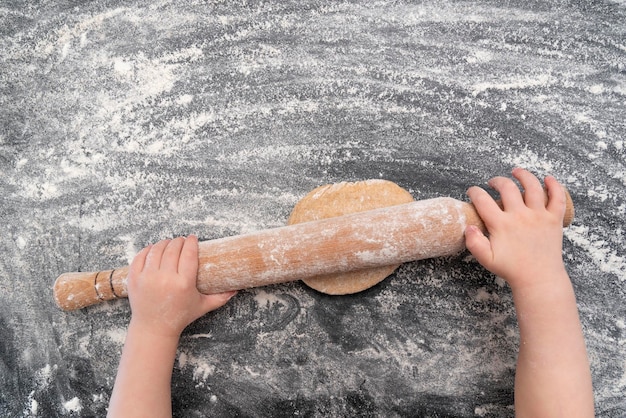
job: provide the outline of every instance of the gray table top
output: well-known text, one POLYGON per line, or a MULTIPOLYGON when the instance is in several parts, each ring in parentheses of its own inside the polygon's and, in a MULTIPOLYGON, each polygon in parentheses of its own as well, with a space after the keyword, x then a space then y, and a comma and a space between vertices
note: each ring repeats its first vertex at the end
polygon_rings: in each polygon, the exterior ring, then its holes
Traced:
MULTIPOLYGON (((127 301, 117 301, 66 314, 55 307, 50 288, 62 272, 106 269, 126 264, 139 249, 162 238, 194 233, 208 240, 283 225, 295 202, 321 184, 377 178, 392 180, 420 199, 444 196, 465 199, 465 189, 521 165, 540 176, 552 174, 570 189, 578 213, 565 234, 565 258, 577 295, 592 366, 598 417, 626 416, 626 272, 624 219, 626 210, 626 6, 624 1, 527 2, 455 1, 332 2, 318 1, 108 1, 86 3, 50 2, 36 6, 12 0, 0 8, 0 416, 104 416, 130 314, 127 301)), ((172 380, 175 416, 512 416, 514 370, 519 336, 509 288, 464 254, 455 257, 407 263, 378 286, 353 296, 329 297, 296 282, 241 292, 230 304, 193 324, 183 335, 172 380)))

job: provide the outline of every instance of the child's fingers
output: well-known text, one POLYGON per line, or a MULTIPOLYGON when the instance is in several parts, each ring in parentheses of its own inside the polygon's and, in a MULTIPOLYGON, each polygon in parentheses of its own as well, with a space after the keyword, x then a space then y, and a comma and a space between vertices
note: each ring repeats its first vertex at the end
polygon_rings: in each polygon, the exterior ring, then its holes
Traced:
POLYGON ((500 177, 495 177, 488 181, 489 186, 496 190, 499 194, 505 210, 514 210, 526 205, 525 204, 520 189, 510 178, 500 177))
POLYGON ((566 208, 566 197, 565 190, 557 180, 551 176, 547 176, 544 181, 546 188, 548 192, 548 204, 546 207, 548 211, 556 215, 561 219, 564 217, 566 208))
POLYGON ((191 235, 184 240, 180 256, 178 267, 178 273, 189 278, 196 278, 198 270, 198 239, 195 235, 191 235))
POLYGON ((524 196, 523 198, 525 203, 529 208, 538 209, 543 209, 545 206, 545 196, 540 181, 533 174, 526 170, 519 168, 515 168, 512 173, 512 174, 520 183, 524 189, 524 196))
POLYGON ((144 267, 146 260, 147 255, 151 249, 152 245, 149 245, 141 250, 134 258, 131 263, 129 269, 129 275, 135 276, 141 273, 144 267))
POLYGON ((178 238, 171 240, 165 249, 164 249, 160 265, 161 269, 172 272, 178 272, 179 260, 184 243, 185 239, 179 236, 178 238))
POLYGON ((485 236, 479 228, 473 225, 469 225, 465 231, 465 237, 466 247, 472 254, 480 264, 488 268, 490 265, 493 258, 493 253, 489 239, 485 236))
POLYGON ((474 185, 467 190, 467 194, 475 208, 478 214, 488 228, 493 227, 493 220, 497 218, 502 213, 501 209, 491 196, 483 189, 474 185))
POLYGON ((160 268, 161 261, 163 253, 168 244, 169 244, 170 240, 162 240, 152 246, 150 250, 147 255, 146 259, 145 268, 156 270, 160 268))

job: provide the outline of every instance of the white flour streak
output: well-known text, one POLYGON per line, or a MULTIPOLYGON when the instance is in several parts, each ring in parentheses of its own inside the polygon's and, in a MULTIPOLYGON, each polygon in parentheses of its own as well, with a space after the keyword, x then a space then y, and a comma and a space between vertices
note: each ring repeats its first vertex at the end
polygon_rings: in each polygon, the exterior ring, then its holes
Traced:
POLYGON ((482 63, 484 63, 492 61, 493 57, 493 53, 491 51, 485 50, 474 50, 467 58, 466 56, 466 61, 471 64, 482 63))
POLYGON ((130 263, 138 252, 139 252, 139 250, 136 246, 136 244, 133 236, 128 235, 124 235, 119 237, 120 241, 126 242, 125 249, 125 257, 128 263, 130 264, 130 263))
POLYGON ((606 240, 598 237, 589 230, 589 227, 582 225, 572 225, 564 230, 564 234, 571 242, 580 247, 587 252, 596 266, 603 272, 614 274, 622 281, 626 280, 626 259, 611 248, 606 240))
POLYGON ((45 40, 41 41, 36 45, 35 50, 45 56, 52 54, 55 49, 59 49, 59 53, 61 61, 67 57, 73 44, 78 40, 78 46, 83 47, 87 42, 87 32, 91 32, 99 29, 102 24, 107 20, 124 13, 127 10, 123 8, 119 8, 97 15, 81 21, 76 24, 71 28, 66 25, 57 31, 55 40, 45 40))
MULTIPOLYGON (((422 4, 412 7, 397 7, 393 9, 387 6, 385 9, 384 19, 400 25, 411 26, 423 23, 451 23, 474 22, 478 23, 487 22, 518 21, 528 22, 537 21, 546 21, 551 15, 532 12, 527 10, 516 9, 506 8, 508 9, 484 8, 479 4, 474 3, 466 5, 457 3, 438 2, 433 4, 422 4)), ((373 19, 381 19, 380 14, 373 14, 380 11, 376 8, 366 9, 364 14, 370 13, 373 19)))
POLYGON ((623 394, 623 390, 626 389, 626 359, 624 359, 622 363, 622 367, 623 373, 621 379, 617 382, 617 386, 616 390, 619 394, 620 389, 621 390, 623 394))
POLYGON ((521 167, 534 172, 536 174, 548 174, 553 173, 555 169, 555 162, 550 160, 545 156, 540 156, 530 150, 526 149, 521 153, 514 155, 506 155, 502 157, 503 161, 517 167, 521 167))
POLYGON ((204 218, 197 220, 188 220, 184 222, 188 225, 206 229, 224 229, 229 230, 235 228, 237 234, 244 234, 274 227, 285 226, 282 224, 271 224, 266 220, 251 216, 247 216, 242 213, 238 213, 230 216, 220 216, 220 217, 209 215, 204 218))
POLYGON ((253 149, 244 149, 235 153, 221 154, 215 159, 219 162, 225 162, 238 164, 242 165, 252 163, 257 163, 265 161, 270 161, 278 159, 287 159, 293 162, 304 161, 311 160, 313 148, 311 145, 286 145, 284 146, 272 146, 260 147, 253 149))
POLYGON ((539 87, 548 87, 557 83, 557 79, 549 74, 541 74, 534 77, 519 77, 511 79, 505 82, 483 82, 474 84, 472 91, 474 96, 489 90, 498 90, 502 91, 511 90, 518 90, 539 87))
POLYGON ((45 182, 38 184, 30 182, 25 184, 24 183, 23 191, 25 196, 34 200, 47 200, 55 198, 60 195, 59 189, 57 185, 50 182, 45 182))
POLYGON ((604 202, 611 197, 612 197, 612 193, 610 193, 606 185, 605 184, 601 184, 601 185, 596 186, 591 189, 587 190, 587 196, 588 196, 595 199, 601 201, 599 202, 604 202))
POLYGON ((127 123, 138 117, 137 110, 147 105, 149 100, 159 97, 151 106, 155 108, 167 108, 190 105, 194 97, 185 93, 174 99, 160 97, 171 91, 175 84, 186 73, 181 69, 203 57, 202 49, 197 46, 191 46, 156 57, 148 57, 142 52, 131 55, 119 56, 96 55, 92 57, 94 66, 110 69, 112 77, 125 86, 112 95, 108 92, 100 92, 93 94, 97 102, 99 111, 95 113, 91 121, 87 121, 79 128, 84 137, 100 137, 102 141, 107 142, 107 148, 122 152, 138 152, 155 155, 166 156, 174 155, 183 146, 191 140, 196 130, 214 121, 216 117, 211 111, 192 113, 182 119, 168 120, 164 126, 157 129, 142 123, 127 123), (117 135, 120 141, 109 141, 110 135, 117 135))

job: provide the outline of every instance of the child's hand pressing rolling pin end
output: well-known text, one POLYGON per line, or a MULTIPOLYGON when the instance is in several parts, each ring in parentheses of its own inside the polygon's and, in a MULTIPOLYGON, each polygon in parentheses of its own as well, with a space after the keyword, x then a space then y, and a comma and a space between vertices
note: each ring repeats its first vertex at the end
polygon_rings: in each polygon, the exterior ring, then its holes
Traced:
POLYGON ((189 324, 207 313, 224 305, 237 292, 231 292, 213 295, 203 295, 197 290, 196 283, 198 267, 198 239, 194 236, 161 241, 145 248, 136 256, 130 266, 127 286, 132 314, 108 411, 108 417, 171 417, 171 377, 180 335, 189 324))
POLYGON ((511 173, 524 189, 524 196, 512 179, 501 177, 493 178, 488 184, 499 193, 503 204, 503 209, 481 188, 473 187, 468 190, 468 195, 487 228, 487 237, 477 227, 466 228, 466 246, 481 265, 508 282, 512 290, 520 332, 520 345, 515 383, 515 408, 517 417, 594 417, 594 406, 591 374, 573 289, 562 259, 562 224, 566 203, 564 188, 551 176, 544 181, 548 194, 547 206, 542 185, 534 175, 525 170, 517 168, 511 173))

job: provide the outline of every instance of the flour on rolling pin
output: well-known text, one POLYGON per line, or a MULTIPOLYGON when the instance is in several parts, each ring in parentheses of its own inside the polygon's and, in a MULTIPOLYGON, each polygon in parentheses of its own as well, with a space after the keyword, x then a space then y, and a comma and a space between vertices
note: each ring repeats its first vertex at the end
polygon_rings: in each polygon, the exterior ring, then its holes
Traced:
MULTIPOLYGON (((483 224, 472 204, 445 197, 415 201, 409 193, 393 183, 381 179, 355 183, 345 183, 323 186, 314 190, 297 204, 288 222, 288 226, 201 242, 199 246, 199 264, 197 286, 202 293, 211 294, 281 283, 300 279, 313 288, 328 294, 347 294, 364 290, 378 283, 394 271, 401 263, 428 258, 455 255, 465 249, 464 231, 467 225, 474 225, 486 232, 483 224)), ((60 307, 69 311, 104 301, 127 296, 126 282, 128 266, 113 270, 85 273, 67 273, 59 276, 54 287, 55 299, 60 307)), ((563 225, 568 226, 574 215, 571 199, 567 193, 567 210, 563 225)))
MULTIPOLYGON (((413 198, 409 192, 392 182, 383 180, 370 180, 353 183, 346 182, 321 186, 313 190, 299 201, 294 208, 288 221, 289 225, 346 215, 352 213, 370 210, 412 202, 413 198)), ((371 287, 383 280, 395 271, 400 264, 344 273, 324 275, 305 279, 302 281, 310 287, 323 293, 335 295, 356 293, 371 287)), ((388 245, 388 251, 393 251, 392 247, 388 245)), ((366 253, 361 257, 367 257, 366 253)))
MULTIPOLYGON (((410 193, 393 182, 382 180, 368 180, 363 182, 330 184, 316 188, 299 201, 294 208, 288 221, 289 225, 335 217, 409 203, 415 201, 410 193)), ((401 264, 395 264, 384 266, 306 278, 302 281, 312 288, 327 294, 337 295, 357 293, 375 285, 393 273, 401 264)), ((426 251, 434 246, 441 247, 451 247, 444 252, 452 254, 462 250, 458 239, 442 239, 434 235, 427 223, 431 217, 437 220, 436 225, 449 219, 451 223, 456 223, 458 227, 450 226, 454 231, 449 237, 458 237, 465 227, 465 217, 456 201, 452 202, 454 215, 450 216, 448 205, 438 206, 434 200, 423 205, 423 211, 417 210, 419 202, 412 209, 412 215, 419 217, 424 227, 422 235, 427 234, 431 235, 431 239, 426 238, 422 244, 426 251)), ((362 251, 355 254, 363 264, 381 264, 380 258, 389 260, 398 258, 398 253, 404 245, 394 237, 383 236, 382 245, 377 251, 362 251)), ((358 225, 371 240, 377 236, 372 230, 403 231, 406 219, 401 217, 383 217, 381 222, 368 225, 358 225)), ((420 241, 420 235, 413 238, 420 241)))
MULTIPOLYGON (((240 289, 301 279, 312 288, 328 294, 347 294, 364 290, 376 284, 392 273, 401 263, 426 258, 452 255, 463 251, 466 210, 473 211, 472 205, 450 198, 438 198, 415 202, 411 195, 392 182, 380 180, 371 180, 357 183, 345 183, 323 186, 312 191, 296 205, 286 227, 256 232, 251 234, 202 242, 198 286, 202 293, 217 293, 232 289, 240 289)), ((481 225, 479 218, 474 214, 474 224, 481 225)))

